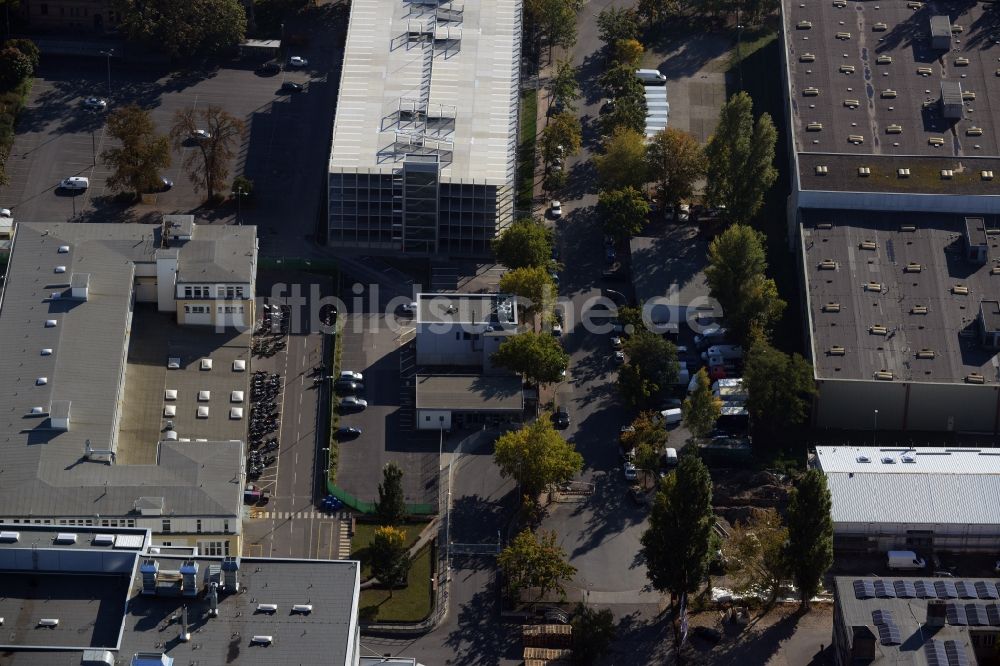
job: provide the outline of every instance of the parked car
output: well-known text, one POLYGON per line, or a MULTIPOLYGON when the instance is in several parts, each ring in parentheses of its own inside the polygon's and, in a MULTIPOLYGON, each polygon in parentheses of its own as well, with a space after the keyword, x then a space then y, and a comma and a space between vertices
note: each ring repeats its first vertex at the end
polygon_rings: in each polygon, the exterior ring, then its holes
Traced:
POLYGON ((362 373, 350 370, 343 370, 340 374, 340 379, 343 380, 344 379, 356 382, 363 382, 363 377, 362 373))
POLYGON ((368 405, 367 401, 361 398, 354 396, 346 396, 341 399, 339 404, 342 409, 351 409, 359 411, 364 410, 368 405))
POLYGON ((570 421, 569 415, 565 408, 560 407, 550 416, 555 428, 562 429, 568 428, 570 421))
POLYGON ((616 260, 616 252, 614 246, 605 246, 605 256, 606 262, 610 265, 614 264, 616 260))
POLYGON ((621 364, 625 363, 625 354, 623 350, 618 350, 614 352, 614 358, 616 362, 621 364))
POLYGON ((60 182, 57 187, 62 189, 71 190, 85 190, 89 188, 89 178, 76 176, 66 178, 61 181, 60 182))
POLYGON ((637 469, 635 465, 631 462, 625 462, 623 465, 624 478, 628 481, 633 481, 637 479, 637 469))
POLYGON ((557 322, 552 325, 551 332, 554 337, 559 337, 562 335, 563 331, 561 324, 557 322))
POLYGON ((98 97, 88 97, 83 101, 83 105, 86 109, 94 111, 104 111, 107 107, 107 101, 98 97))
POLYGON ((304 89, 304 85, 302 84, 290 81, 284 81, 281 86, 281 92, 294 93, 302 92, 304 89))
POLYGON ((271 61, 262 64, 256 68, 257 73, 262 74, 275 74, 281 71, 280 65, 275 62, 271 61))
POLYGON ((611 338, 611 343, 613 348, 617 350, 623 348, 623 341, 621 337, 616 335, 611 338))
POLYGON ((552 200, 550 209, 552 218, 560 218, 562 214, 561 202, 557 200, 552 200))
POLYGON ((358 437, 362 434, 362 430, 360 428, 352 427, 339 427, 337 433, 338 439, 342 441, 348 439, 352 439, 358 437))
POLYGON ((293 67, 299 68, 308 66, 308 60, 304 58, 297 56, 293 56, 289 58, 289 65, 293 67))
POLYGON ((714 345, 720 345, 725 343, 728 332, 727 328, 717 328, 694 336, 695 347, 700 351, 703 351, 714 345))
POLYGON ((364 387, 362 384, 350 380, 343 379, 335 381, 334 385, 334 389, 336 393, 343 395, 351 395, 363 391, 364 387))
POLYGON ((409 314, 412 316, 416 316, 418 309, 418 302, 409 302, 411 303, 406 303, 401 306, 401 310, 405 313, 409 314))
POLYGON ((171 190, 174 184, 173 181, 163 176, 160 180, 160 191, 166 191, 171 190))
POLYGON ((11 218, 12 216, 10 209, 6 208, 0 208, 0 217, 7 218, 11 218))
POLYGON ((211 133, 206 130, 202 129, 197 129, 192 131, 191 138, 198 141, 202 141, 211 139, 212 137, 211 133))

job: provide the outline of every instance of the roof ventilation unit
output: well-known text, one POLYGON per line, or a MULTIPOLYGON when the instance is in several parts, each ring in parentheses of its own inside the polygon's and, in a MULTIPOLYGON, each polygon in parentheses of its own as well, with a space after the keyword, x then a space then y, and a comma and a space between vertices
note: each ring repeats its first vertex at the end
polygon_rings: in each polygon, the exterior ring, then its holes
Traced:
MULTIPOLYGON (((939 147, 944 145, 945 141, 943 137, 928 137, 928 145, 939 147)), ((953 170, 942 170, 942 174, 946 171, 950 174, 953 174, 953 170)))
POLYGON ((45 325, 44 323, 45 328, 52 328, 57 326, 57 320, 51 319, 45 321, 45 325))
POLYGON ((971 126, 966 129, 965 134, 968 136, 983 136, 983 129, 975 126, 971 126))
POLYGON ((925 76, 925 77, 933 75, 933 69, 930 67, 918 67, 917 70, 918 75, 925 76))
POLYGON ((869 282, 864 285, 864 290, 868 292, 882 292, 882 287, 881 283, 873 282, 869 282))
POLYGON ((922 265, 918 263, 914 262, 909 262, 904 268, 904 273, 920 273, 922 270, 922 265))
POLYGON ((292 606, 292 613, 301 614, 307 614, 311 613, 313 608, 312 604, 296 604, 292 606))
POLYGON ((829 222, 821 222, 816 224, 816 228, 822 230, 829 230, 833 228, 833 224, 829 222))
POLYGON ((908 178, 911 172, 909 168, 898 168, 897 171, 897 176, 900 178, 908 178))
POLYGON ((942 169, 940 172, 940 177, 943 179, 948 180, 952 179, 954 175, 954 171, 951 169, 942 169))
POLYGON ((843 105, 848 108, 854 109, 860 106, 860 101, 856 99, 844 99, 843 105))
POLYGON ((961 96, 963 101, 976 101, 976 93, 973 91, 962 91, 961 96))
POLYGON ((881 370, 874 373, 875 380, 882 381, 893 381, 893 372, 881 370))
POLYGON ((828 167, 825 165, 817 165, 814 170, 816 175, 826 175, 828 172, 828 167))
POLYGON ((802 90, 803 96, 807 97, 818 96, 820 92, 819 88, 813 87, 808 87, 802 90))
POLYGON ((856 461, 863 464, 865 463, 869 463, 872 461, 871 460, 868 456, 862 455, 858 456, 857 455, 856 461))
POLYGON ((973 384, 985 384, 985 378, 982 374, 976 373, 971 373, 964 378, 966 383, 973 384))
POLYGON ((254 635, 250 640, 251 645, 270 645, 273 641, 273 636, 269 635, 254 635))
POLYGON ((915 456, 908 454, 903 454, 900 459, 902 463, 916 463, 916 459, 915 456))
POLYGON ((35 416, 40 415, 44 415, 45 411, 43 407, 39 406, 35 406, 30 409, 30 414, 35 416))
POLYGON ((104 546, 113 545, 115 540, 115 535, 111 534, 98 534, 93 537, 92 544, 98 546, 104 546))
POLYGON ((969 288, 964 285, 954 285, 951 290, 952 294, 957 295, 969 295, 969 288))
POLYGON ((842 356, 846 355, 846 348, 842 346, 831 346, 828 351, 828 355, 833 356, 842 356))
POLYGON ((66 272, 66 266, 61 266, 61 265, 55 267, 54 272, 57 274, 62 274, 66 272))
POLYGON ((884 336, 888 334, 888 330, 885 325, 877 324, 869 327, 869 333, 872 335, 879 335, 884 336))
POLYGON ((36 379, 36 386, 40 386, 47 385, 48 382, 47 377, 40 377, 36 379))
POLYGON ((994 176, 994 172, 991 170, 982 170, 981 173, 981 180, 988 181, 993 180, 994 176))
POLYGON ((837 262, 831 259, 824 259, 819 263, 818 268, 821 270, 837 270, 837 262))
POLYGON ((806 130, 810 132, 815 132, 822 131, 823 127, 822 123, 818 122, 811 122, 806 125, 806 130))
POLYGON ((863 240, 859 245, 860 249, 865 250, 877 250, 877 242, 873 240, 863 240))
POLYGON ((893 89, 883 89, 880 94, 881 98, 886 99, 895 99, 897 96, 897 91, 893 89))
POLYGON ((840 312, 841 306, 839 302, 830 302, 822 305, 822 311, 828 313, 836 313, 840 312))
POLYGON ((968 66, 970 63, 970 59, 963 57, 957 57, 954 62, 954 66, 968 66))
POLYGON ((931 360, 935 358, 936 354, 934 350, 928 349, 920 349, 916 354, 916 358, 924 360, 931 360))
POLYGON ((800 55, 799 61, 809 63, 815 61, 816 57, 813 53, 804 53, 800 55))
POLYGON ((847 4, 846 0, 833 0, 833 3, 832 3, 835 8, 844 8, 848 5, 847 4))
POLYGON ((843 32, 837 32, 835 36, 836 39, 845 41, 851 39, 851 32, 841 31, 843 32))
POLYGON ((257 605, 257 612, 262 613, 268 613, 272 614, 277 612, 278 608, 277 604, 269 603, 261 603, 257 605))
POLYGON ((904 232, 915 232, 916 230, 916 226, 914 225, 901 225, 899 229, 899 231, 904 232))
POLYGON ((895 464, 895 459, 890 456, 886 456, 881 458, 881 462, 884 464, 895 464))
POLYGON ((48 356, 52 355, 54 349, 50 348, 43 348, 40 352, 42 356, 48 356))
POLYGON ((917 315, 924 315, 928 314, 928 306, 924 305, 916 305, 911 308, 910 313, 917 315))
POLYGON ((839 69, 840 73, 847 74, 851 74, 855 73, 855 65, 841 65, 839 69))
POLYGON ((864 137, 861 135, 848 135, 848 142, 856 145, 860 145, 864 143, 864 137))
POLYGON ((213 366, 213 362, 211 358, 203 358, 200 363, 200 369, 204 371, 210 371, 213 366))
POLYGON ((38 621, 37 627, 55 628, 58 627, 59 623, 60 622, 58 618, 43 618, 38 621))
POLYGON ((0 531, 0 542, 10 543, 19 541, 20 533, 16 531, 0 531))
POLYGON ((866 177, 870 176, 871 172, 871 168, 866 166, 858 167, 858 175, 862 177, 866 177))
POLYGON ((889 55, 879 55, 876 61, 878 65, 887 65, 892 63, 892 57, 889 55))

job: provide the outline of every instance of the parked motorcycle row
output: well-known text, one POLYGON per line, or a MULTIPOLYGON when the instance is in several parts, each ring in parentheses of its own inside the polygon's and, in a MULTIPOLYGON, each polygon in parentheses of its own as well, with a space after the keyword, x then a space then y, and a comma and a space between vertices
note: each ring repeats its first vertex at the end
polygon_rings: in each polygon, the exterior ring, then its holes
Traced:
POLYGON ((265 469, 276 461, 279 444, 276 434, 280 426, 278 403, 281 391, 281 376, 277 373, 271 373, 261 370, 253 372, 251 391, 251 402, 249 426, 249 445, 247 465, 247 476, 250 480, 259 478, 265 469))
POLYGON ((252 345, 252 353, 260 357, 269 357, 286 348, 286 337, 288 333, 290 310, 289 306, 269 305, 262 306, 263 316, 261 322, 256 329, 252 345))

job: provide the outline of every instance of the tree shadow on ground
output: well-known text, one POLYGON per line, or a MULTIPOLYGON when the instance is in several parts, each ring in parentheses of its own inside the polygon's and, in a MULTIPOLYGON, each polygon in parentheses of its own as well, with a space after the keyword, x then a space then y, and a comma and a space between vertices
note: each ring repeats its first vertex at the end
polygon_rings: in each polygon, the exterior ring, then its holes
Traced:
POLYGON ((478 592, 458 610, 458 627, 449 634, 445 643, 453 649, 454 657, 448 662, 454 666, 493 665, 501 663, 501 659, 516 658, 519 647, 519 643, 505 625, 500 622, 498 617, 496 581, 495 576, 486 590, 478 592))

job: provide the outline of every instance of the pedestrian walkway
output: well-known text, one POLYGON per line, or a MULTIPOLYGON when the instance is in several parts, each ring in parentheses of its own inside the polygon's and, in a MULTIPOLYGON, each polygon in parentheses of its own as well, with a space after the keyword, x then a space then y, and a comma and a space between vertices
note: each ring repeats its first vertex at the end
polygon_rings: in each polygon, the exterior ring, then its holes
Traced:
POLYGON ((266 520, 270 519, 283 520, 301 520, 336 519, 335 515, 319 511, 308 511, 288 512, 276 511, 274 512, 266 511, 251 512, 250 518, 255 519, 261 519, 266 520))
POLYGON ((342 512, 339 527, 338 554, 338 558, 342 560, 349 559, 352 547, 352 541, 350 533, 351 518, 349 514, 342 512))

